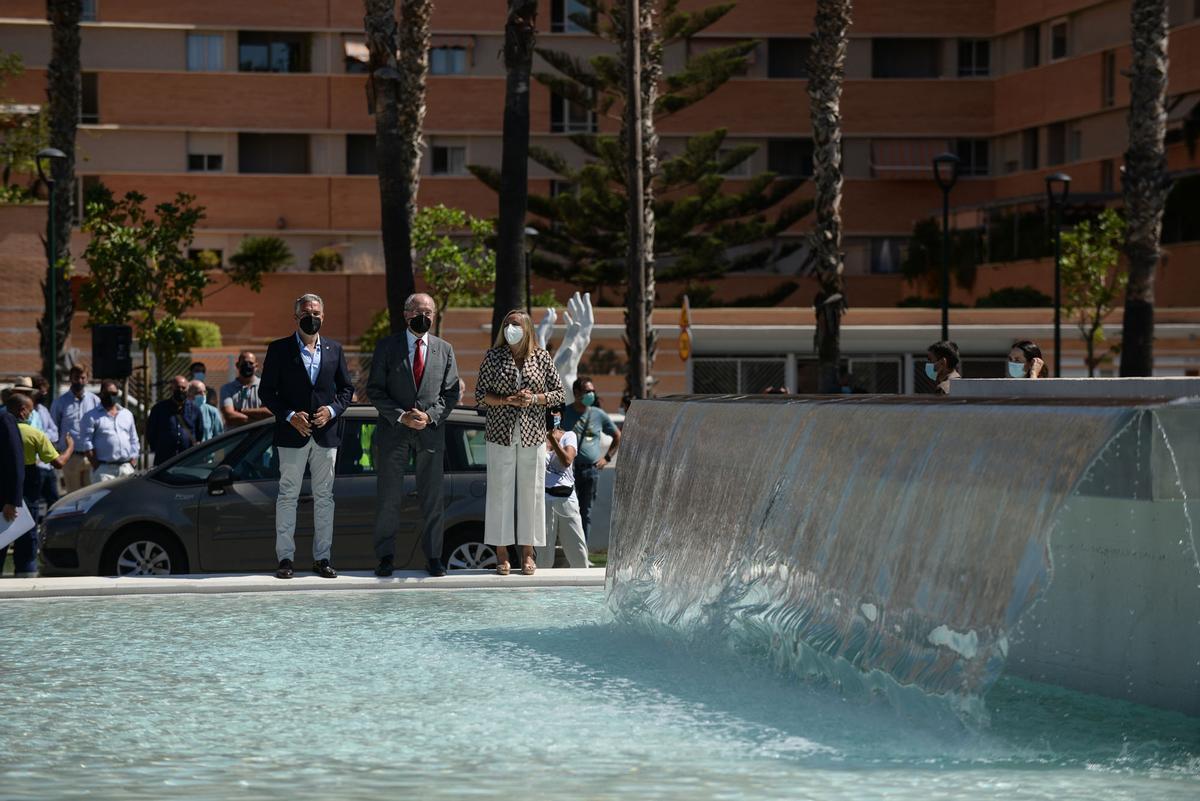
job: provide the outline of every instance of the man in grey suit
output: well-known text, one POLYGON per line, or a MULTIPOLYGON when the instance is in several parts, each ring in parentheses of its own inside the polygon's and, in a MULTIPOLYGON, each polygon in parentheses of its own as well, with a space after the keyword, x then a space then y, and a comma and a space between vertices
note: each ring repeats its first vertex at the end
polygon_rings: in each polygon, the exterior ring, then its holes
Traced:
POLYGON ((377 454, 377 513, 373 543, 379 563, 374 573, 378 576, 393 575, 396 527, 401 515, 404 475, 411 456, 415 456, 416 483, 423 521, 421 542, 430 576, 445 576, 442 554, 444 518, 443 487, 444 422, 461 397, 459 377, 452 347, 445 341, 428 333, 437 308, 429 294, 413 294, 403 306, 407 330, 381 339, 375 348, 367 389, 368 397, 380 413, 374 441, 377 454))

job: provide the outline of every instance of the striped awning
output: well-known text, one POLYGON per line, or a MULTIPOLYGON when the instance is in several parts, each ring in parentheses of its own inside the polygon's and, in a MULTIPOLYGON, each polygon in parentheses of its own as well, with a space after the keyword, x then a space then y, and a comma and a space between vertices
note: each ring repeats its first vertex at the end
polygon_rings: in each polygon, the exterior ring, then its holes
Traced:
POLYGON ((946 139, 873 139, 871 143, 871 161, 873 177, 919 179, 933 177, 933 158, 949 150, 950 144, 946 139))

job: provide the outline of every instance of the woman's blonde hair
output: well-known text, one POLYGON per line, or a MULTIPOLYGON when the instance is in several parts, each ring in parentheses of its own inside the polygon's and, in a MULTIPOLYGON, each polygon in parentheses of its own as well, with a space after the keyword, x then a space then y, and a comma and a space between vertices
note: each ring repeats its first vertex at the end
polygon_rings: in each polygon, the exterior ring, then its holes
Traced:
POLYGON ((537 348, 534 330, 530 316, 524 311, 519 309, 513 309, 506 314, 498 332, 495 342, 496 347, 502 346, 509 347, 507 341, 504 337, 504 329, 510 319, 515 315, 519 316, 521 326, 524 333, 523 339, 516 347, 514 351, 514 359, 524 362, 537 348))

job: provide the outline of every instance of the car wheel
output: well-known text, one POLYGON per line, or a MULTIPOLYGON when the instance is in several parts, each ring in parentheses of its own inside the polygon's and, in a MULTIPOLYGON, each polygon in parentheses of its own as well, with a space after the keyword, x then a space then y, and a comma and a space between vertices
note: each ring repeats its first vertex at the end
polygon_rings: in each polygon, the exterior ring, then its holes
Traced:
POLYGON ((151 529, 131 531, 114 539, 106 549, 101 574, 111 576, 133 576, 178 574, 187 572, 186 556, 173 536, 161 531, 151 529))
POLYGON ((446 549, 444 563, 449 570, 479 569, 494 569, 497 563, 496 553, 493 547, 482 542, 482 534, 478 532, 473 532, 463 537, 452 541, 446 549))

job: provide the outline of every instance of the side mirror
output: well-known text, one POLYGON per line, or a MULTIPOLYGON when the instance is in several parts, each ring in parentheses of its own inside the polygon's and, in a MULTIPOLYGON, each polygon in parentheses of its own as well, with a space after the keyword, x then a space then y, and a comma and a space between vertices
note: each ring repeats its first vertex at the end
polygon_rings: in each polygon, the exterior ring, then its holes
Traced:
POLYGON ((207 490, 210 495, 218 496, 225 494, 226 488, 232 485, 234 479, 233 474, 232 467, 228 465, 218 465, 210 474, 207 479, 207 490))

